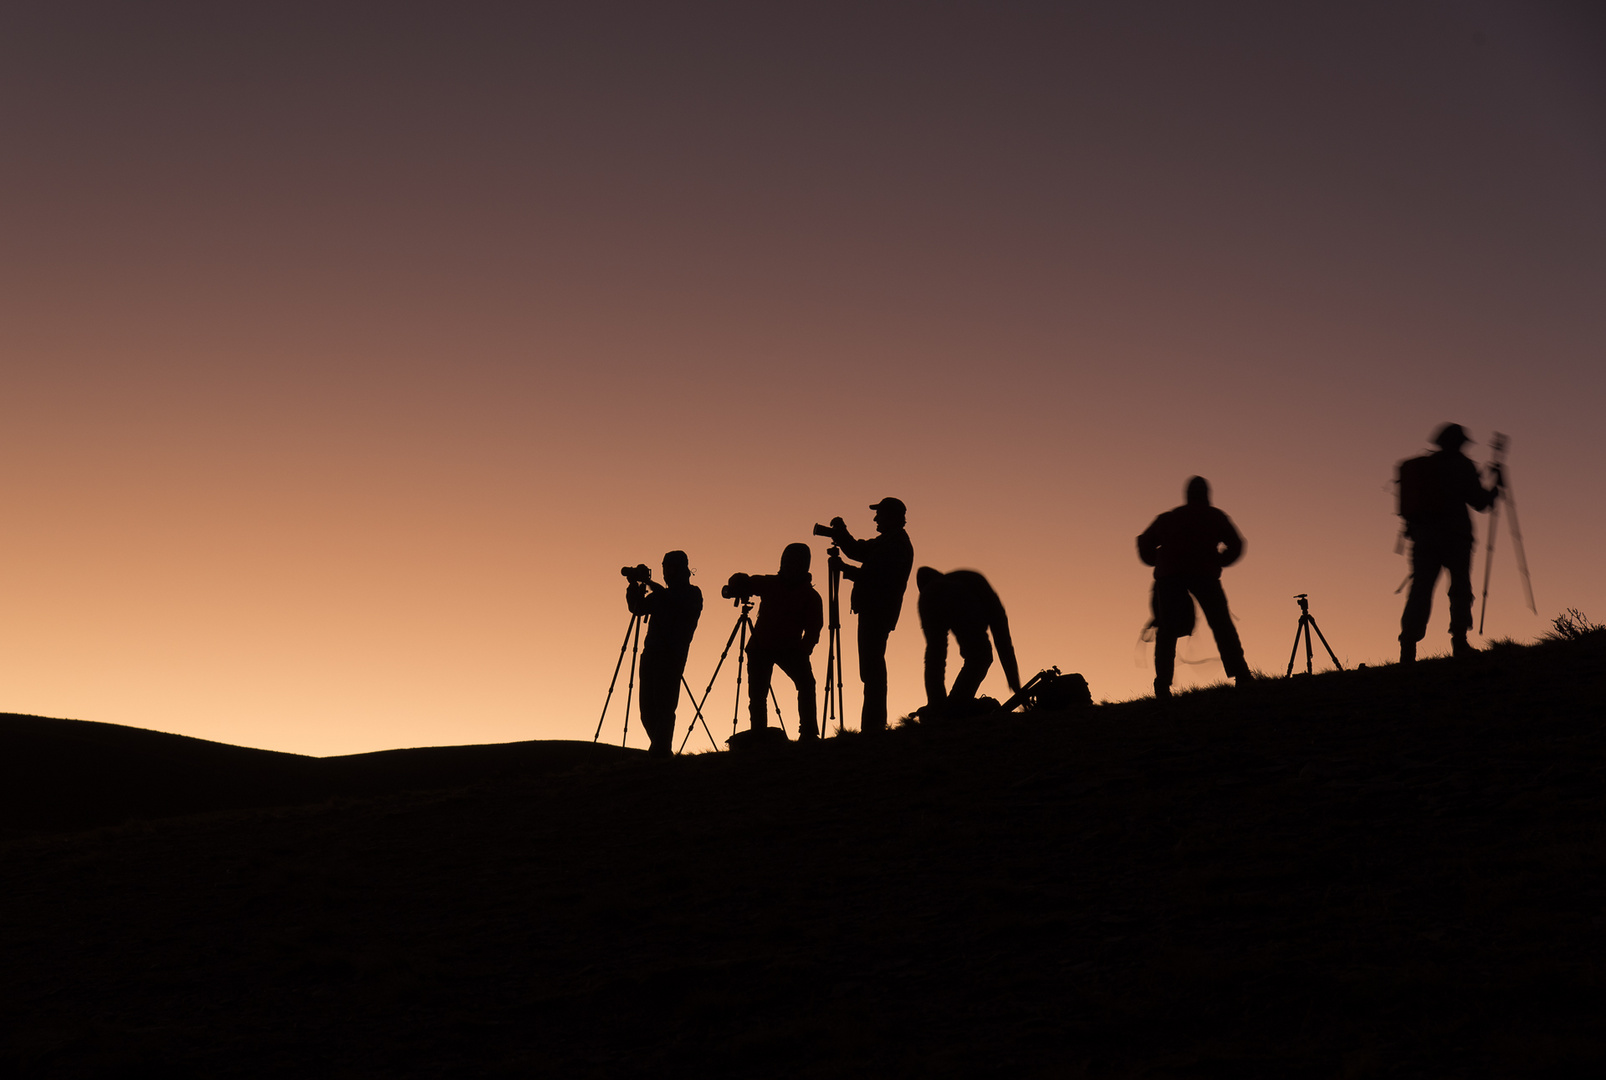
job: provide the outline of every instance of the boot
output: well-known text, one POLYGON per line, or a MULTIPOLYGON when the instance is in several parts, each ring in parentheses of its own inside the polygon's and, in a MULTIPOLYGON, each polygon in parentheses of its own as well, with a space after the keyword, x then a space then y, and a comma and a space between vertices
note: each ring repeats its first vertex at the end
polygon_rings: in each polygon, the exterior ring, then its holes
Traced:
POLYGON ((1416 642, 1400 639, 1400 664, 1412 664, 1416 659, 1416 642))
POLYGON ((1154 683, 1154 693, 1157 700, 1165 700, 1171 698, 1171 692, 1169 682, 1163 682, 1157 679, 1154 683))
POLYGON ((1452 655, 1456 658, 1463 658, 1475 655, 1478 650, 1469 643, 1465 634, 1461 634, 1452 637, 1452 655))

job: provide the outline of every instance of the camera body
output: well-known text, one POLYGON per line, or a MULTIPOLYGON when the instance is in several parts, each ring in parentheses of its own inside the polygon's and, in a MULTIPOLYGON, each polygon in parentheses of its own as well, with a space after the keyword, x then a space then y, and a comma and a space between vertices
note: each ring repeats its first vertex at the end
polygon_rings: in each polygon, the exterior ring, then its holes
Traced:
POLYGON ((651 580, 651 569, 645 564, 639 564, 633 567, 627 566, 621 568, 621 574, 632 584, 647 585, 651 580))
POLYGON ((737 601, 744 602, 750 599, 753 594, 751 585, 750 576, 744 573, 737 573, 730 576, 727 582, 721 589, 720 597, 737 601))

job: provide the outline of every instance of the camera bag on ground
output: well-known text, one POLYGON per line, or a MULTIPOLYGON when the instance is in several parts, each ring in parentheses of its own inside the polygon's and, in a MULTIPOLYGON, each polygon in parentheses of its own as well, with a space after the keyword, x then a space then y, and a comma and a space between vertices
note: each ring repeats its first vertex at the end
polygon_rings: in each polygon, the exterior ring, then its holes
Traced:
POLYGON ((1090 690, 1084 677, 1077 673, 1062 674, 1055 666, 1043 670, 1031 679, 1001 707, 1008 712, 1024 704, 1028 709, 1042 709, 1052 711, 1072 711, 1091 706, 1092 702, 1090 690))
POLYGON ((728 748, 733 751, 749 751, 790 745, 791 741, 784 730, 778 727, 765 727, 756 729, 751 728, 736 732, 727 742, 728 748))

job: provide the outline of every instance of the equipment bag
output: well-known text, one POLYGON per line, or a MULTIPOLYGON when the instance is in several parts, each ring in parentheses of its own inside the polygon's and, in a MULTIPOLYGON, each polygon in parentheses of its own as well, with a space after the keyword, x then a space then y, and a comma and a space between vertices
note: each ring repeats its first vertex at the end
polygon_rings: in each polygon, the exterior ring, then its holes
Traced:
POLYGON ((1432 511, 1436 486, 1432 456, 1420 456, 1400 462, 1397 468, 1397 512, 1406 524, 1408 533, 1411 524, 1422 519, 1432 511))

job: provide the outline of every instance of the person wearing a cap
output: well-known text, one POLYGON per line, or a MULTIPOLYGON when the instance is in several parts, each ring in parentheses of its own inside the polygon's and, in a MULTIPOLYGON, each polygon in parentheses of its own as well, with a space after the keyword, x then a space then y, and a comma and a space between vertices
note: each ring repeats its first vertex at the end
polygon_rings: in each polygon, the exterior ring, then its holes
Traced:
POLYGON ((1245 544, 1229 516, 1211 504, 1209 483, 1196 475, 1185 486, 1185 504, 1159 515, 1137 539, 1140 560, 1155 568, 1151 597, 1152 625, 1155 630, 1155 697, 1169 698, 1178 638, 1192 635, 1195 625, 1195 599, 1213 633, 1225 671, 1240 688, 1253 680, 1221 583, 1222 569, 1235 563, 1241 556, 1245 544))
POLYGON ((702 612, 703 601, 700 589, 692 584, 688 556, 678 549, 664 555, 662 567, 665 583, 631 581, 626 591, 627 606, 633 615, 650 616, 640 663, 640 720, 650 740, 649 753, 655 757, 672 757, 676 712, 687 654, 702 612))
POLYGON ((1494 466, 1495 486, 1485 490, 1476 465, 1460 449, 1471 441, 1460 424, 1443 424, 1432 440, 1440 450, 1402 462, 1398 466, 1400 513, 1405 520, 1405 535, 1411 539, 1411 586, 1402 617, 1400 637, 1400 663, 1414 662, 1418 643, 1425 637, 1435 588, 1442 570, 1449 573, 1450 628, 1453 655, 1464 656, 1476 652, 1466 638, 1473 625, 1471 569, 1474 533, 1468 507, 1485 512, 1497 499, 1502 480, 1498 466, 1494 466))
POLYGON ((878 536, 861 540, 853 537, 840 516, 831 520, 833 542, 847 558, 858 561, 858 566, 844 564, 843 575, 853 582, 849 608, 859 616, 857 639, 859 662, 864 697, 860 728, 865 732, 884 731, 888 717, 886 651, 889 634, 896 628, 914 560, 912 544, 905 529, 907 508, 900 499, 888 497, 871 506, 878 536))

